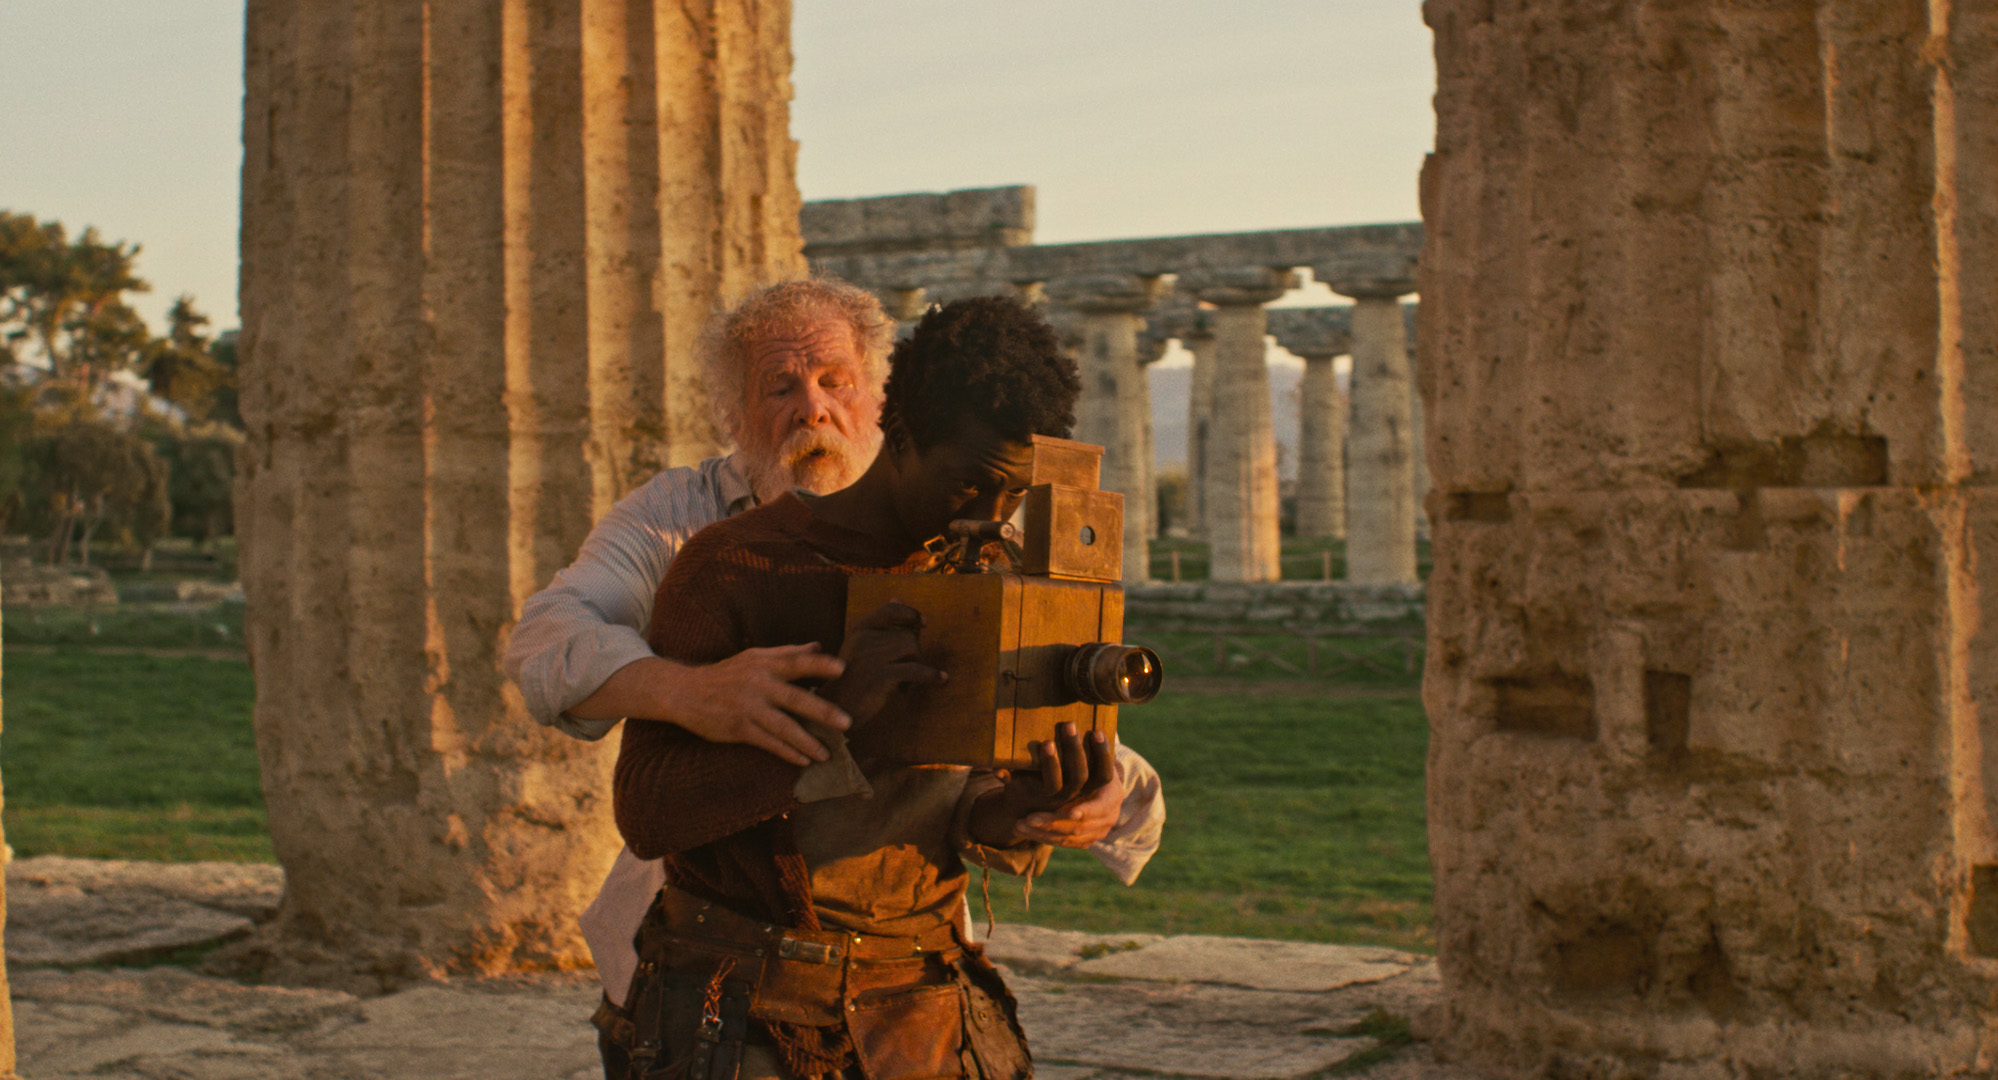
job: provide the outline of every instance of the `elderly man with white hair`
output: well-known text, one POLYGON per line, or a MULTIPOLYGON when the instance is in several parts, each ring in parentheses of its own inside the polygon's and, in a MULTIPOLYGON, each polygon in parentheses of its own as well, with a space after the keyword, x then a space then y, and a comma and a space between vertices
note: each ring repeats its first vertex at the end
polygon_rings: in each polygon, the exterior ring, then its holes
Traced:
MULTIPOLYGON (((838 677, 842 661, 811 646, 750 649, 712 665, 686 666, 656 656, 644 637, 656 593, 677 550, 701 528, 798 487, 820 495, 844 488, 864 473, 881 445, 879 415, 895 325, 872 295, 848 284, 821 279, 786 282, 762 288, 714 320, 703 342, 704 368, 717 420, 736 446, 734 453, 663 472, 615 505, 586 539, 574 563, 525 603, 504 661, 535 719, 581 739, 600 739, 626 717, 671 722, 709 741, 751 744, 797 766, 827 759, 827 751, 800 720, 844 732, 851 718, 797 683, 838 677)), ((1141 757, 1119 745, 1117 763, 1123 790, 1088 806, 1030 821, 1036 841, 1089 850, 1122 880, 1130 884, 1158 846, 1164 811, 1157 774, 1141 757)), ((656 861, 640 861, 626 849, 582 921, 608 999, 598 1021, 607 1030, 617 1022, 637 960, 632 939, 665 875, 656 861)), ((607 1037, 604 1045, 607 1076, 621 1076, 622 1056, 607 1037)))

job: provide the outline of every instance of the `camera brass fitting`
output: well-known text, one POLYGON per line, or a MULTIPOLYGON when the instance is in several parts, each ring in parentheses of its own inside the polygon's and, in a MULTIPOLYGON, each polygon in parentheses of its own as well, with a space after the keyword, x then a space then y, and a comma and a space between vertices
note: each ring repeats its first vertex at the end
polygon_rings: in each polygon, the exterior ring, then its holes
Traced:
POLYGON ((1036 435, 1030 488, 1014 527, 998 522, 954 522, 946 535, 955 545, 934 574, 855 574, 848 579, 847 626, 892 599, 922 612, 921 652, 924 662, 949 672, 948 683, 901 694, 855 737, 857 751, 907 763, 1032 768, 1031 744, 1052 738, 1059 722, 1115 736, 1119 706, 1150 701, 1163 685, 1162 664, 1153 650, 1119 643, 1123 626, 1122 554, 1123 496, 1099 490, 1101 446, 1036 435), (986 559, 1002 547, 1014 553, 997 566, 986 559))

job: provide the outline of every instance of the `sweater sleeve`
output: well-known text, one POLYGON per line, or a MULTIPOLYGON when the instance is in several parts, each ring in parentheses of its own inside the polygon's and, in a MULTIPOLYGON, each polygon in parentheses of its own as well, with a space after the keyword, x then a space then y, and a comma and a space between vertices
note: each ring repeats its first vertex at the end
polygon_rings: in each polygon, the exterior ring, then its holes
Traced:
MULTIPOLYGON (((656 858, 702 846, 798 806, 792 791, 802 770, 761 749, 744 744, 710 742, 664 721, 629 720, 625 724, 614 779, 614 818, 628 846, 641 858, 656 858)), ((748 575, 733 574, 720 555, 728 543, 711 529, 690 541, 669 568, 653 609, 650 643, 659 655, 690 664, 712 663, 734 655, 744 648, 741 606, 759 583, 748 575)))

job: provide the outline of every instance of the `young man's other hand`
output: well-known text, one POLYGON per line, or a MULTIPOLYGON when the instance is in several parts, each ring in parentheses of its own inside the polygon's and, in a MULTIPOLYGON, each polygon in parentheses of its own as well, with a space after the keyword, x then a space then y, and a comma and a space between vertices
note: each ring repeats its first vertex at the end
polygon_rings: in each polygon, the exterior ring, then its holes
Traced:
POLYGON ((998 770, 1003 786, 981 798, 972 808, 969 826, 974 840, 992 847, 1009 847, 1030 842, 1085 849, 1105 837, 1118 822, 1123 795, 1113 748, 1101 731, 1081 736, 1075 724, 1066 722, 1057 726, 1055 739, 1033 745, 1037 768, 1031 771, 998 770))

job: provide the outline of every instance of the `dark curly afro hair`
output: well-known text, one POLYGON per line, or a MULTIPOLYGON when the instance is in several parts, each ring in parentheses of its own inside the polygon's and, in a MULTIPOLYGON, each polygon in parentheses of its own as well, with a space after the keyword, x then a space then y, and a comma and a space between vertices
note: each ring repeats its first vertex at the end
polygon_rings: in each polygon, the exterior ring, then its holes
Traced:
POLYGON ((1033 309, 1011 298, 992 296, 960 300, 931 309, 891 354, 881 424, 890 438, 906 437, 923 450, 955 433, 966 416, 982 420, 1006 437, 1024 442, 1033 434, 1067 437, 1074 424, 1073 405, 1082 388, 1075 363, 1061 354, 1053 328, 1033 309))

